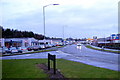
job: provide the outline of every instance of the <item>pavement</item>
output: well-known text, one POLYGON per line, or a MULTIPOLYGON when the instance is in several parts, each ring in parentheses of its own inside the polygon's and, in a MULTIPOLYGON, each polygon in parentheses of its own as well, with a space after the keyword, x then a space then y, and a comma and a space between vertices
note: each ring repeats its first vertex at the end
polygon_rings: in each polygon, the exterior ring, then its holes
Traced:
MULTIPOLYGON (((115 51, 120 51, 120 50, 112 49, 104 48, 104 50, 108 50, 115 51)), ((91 47, 99 49, 103 49, 101 48, 96 46, 90 45, 91 47)))

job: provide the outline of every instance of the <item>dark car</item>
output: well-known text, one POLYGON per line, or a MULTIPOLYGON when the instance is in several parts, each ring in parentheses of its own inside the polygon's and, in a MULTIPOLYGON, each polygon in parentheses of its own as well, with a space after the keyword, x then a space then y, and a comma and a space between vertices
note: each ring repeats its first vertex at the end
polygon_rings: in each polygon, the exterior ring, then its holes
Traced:
POLYGON ((32 51, 33 50, 33 46, 31 46, 27 47, 28 52, 29 51, 32 51))

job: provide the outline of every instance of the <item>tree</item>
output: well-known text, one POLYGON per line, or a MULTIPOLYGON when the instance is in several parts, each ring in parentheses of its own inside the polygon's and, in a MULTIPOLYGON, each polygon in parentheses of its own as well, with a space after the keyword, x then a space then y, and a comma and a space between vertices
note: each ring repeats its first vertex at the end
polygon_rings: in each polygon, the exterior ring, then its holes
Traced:
MULTIPOLYGON (((27 32, 29 31, 19 31, 16 29, 17 30, 11 29, 13 30, 6 28, 8 29, 4 29, 3 27, 0 26, 0 28, 2 28, 2 37, 5 38, 30 38, 34 37, 35 39, 42 40, 44 39, 44 35, 40 34, 36 34, 31 31, 27 32)), ((50 39, 49 37, 45 37, 45 38, 50 39)))
POLYGON ((13 34, 11 30, 10 29, 6 29, 4 32, 4 37, 7 38, 12 38, 13 36, 13 34))

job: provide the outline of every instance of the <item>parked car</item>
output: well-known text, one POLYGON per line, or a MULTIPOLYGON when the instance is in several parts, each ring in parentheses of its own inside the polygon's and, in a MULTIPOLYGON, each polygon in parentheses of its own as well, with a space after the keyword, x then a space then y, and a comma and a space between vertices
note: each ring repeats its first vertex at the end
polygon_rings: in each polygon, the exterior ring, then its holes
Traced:
POLYGON ((0 48, 0 53, 4 54, 7 53, 11 53, 11 52, 7 47, 4 47, 0 48))
POLYGON ((50 44, 45 44, 46 48, 51 48, 53 46, 50 44))
MULTIPOLYGON (((56 45, 57 46, 63 46, 63 42, 62 44, 61 42, 56 45)), ((66 45, 65 43, 64 45, 66 45)))
POLYGON ((19 47, 17 48, 19 53, 27 52, 28 51, 26 47, 19 47))
POLYGON ((50 44, 46 44, 46 48, 51 48, 53 46, 50 44))
POLYGON ((31 46, 27 47, 28 52, 29 51, 32 51, 33 50, 33 46, 31 46))
POLYGON ((52 47, 56 47, 56 44, 52 44, 51 43, 52 47))
POLYGON ((40 44, 41 49, 45 49, 45 45, 43 43, 41 46, 40 44))
POLYGON ((53 47, 53 45, 51 44, 47 44, 50 46, 48 47, 53 47))
POLYGON ((36 46, 32 46, 32 47, 34 51, 38 51, 40 48, 40 46, 34 45, 36 46))
POLYGON ((15 47, 10 47, 12 48, 8 48, 11 52, 12 53, 19 53, 18 49, 15 47))

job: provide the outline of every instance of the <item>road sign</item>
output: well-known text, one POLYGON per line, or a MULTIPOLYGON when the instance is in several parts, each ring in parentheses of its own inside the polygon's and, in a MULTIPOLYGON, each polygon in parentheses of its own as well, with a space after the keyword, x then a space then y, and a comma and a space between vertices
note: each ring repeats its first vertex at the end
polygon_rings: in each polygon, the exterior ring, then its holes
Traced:
POLYGON ((50 70, 50 60, 54 61, 53 62, 53 64, 54 74, 56 74, 56 55, 52 55, 48 53, 48 70, 50 70))

